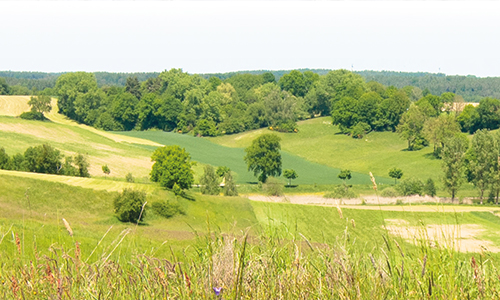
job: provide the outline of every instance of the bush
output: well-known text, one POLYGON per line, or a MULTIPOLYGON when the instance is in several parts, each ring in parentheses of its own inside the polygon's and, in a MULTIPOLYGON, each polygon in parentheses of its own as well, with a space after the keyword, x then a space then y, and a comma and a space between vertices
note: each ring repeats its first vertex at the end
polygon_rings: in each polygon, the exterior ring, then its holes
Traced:
POLYGON ((201 187, 200 190, 202 194, 217 195, 219 194, 220 190, 218 179, 218 177, 215 173, 215 172, 214 168, 210 165, 206 165, 204 168, 204 173, 200 180, 201 187))
POLYGON ((433 197, 436 195, 436 187, 434 182, 430 177, 426 182, 424 186, 423 190, 425 194, 430 196, 433 197))
POLYGON ((279 179, 272 177, 268 177, 265 183, 263 186, 264 193, 270 196, 281 196, 283 195, 284 185, 279 179))
POLYGON ((146 192, 140 191, 130 189, 126 189, 115 198, 113 203, 114 207, 114 211, 116 216, 120 221, 125 222, 131 222, 136 223, 142 221, 146 214, 146 210, 142 211, 142 207, 146 200, 146 192))
POLYGON ((397 190, 391 187, 390 187, 383 189, 381 192, 381 196, 384 197, 395 197, 399 196, 399 194, 397 190))
POLYGON ((273 127, 272 127, 274 131, 289 133, 298 131, 296 122, 292 120, 288 120, 288 121, 280 123, 273 127))
POLYGON ((42 121, 46 119, 43 114, 44 113, 34 111, 30 111, 28 112, 23 112, 20 116, 20 118, 28 120, 37 120, 42 121))
POLYGON ((185 212, 179 204, 179 203, 172 201, 168 200, 166 201, 157 201, 152 203, 152 208, 155 213, 165 218, 170 218, 178 214, 185 214, 185 212))
POLYGON ((135 181, 133 176, 132 173, 128 173, 125 178, 126 179, 126 183, 127 182, 133 183, 135 181))
POLYGON ((409 178, 411 179, 406 179, 402 181, 401 182, 397 187, 398 191, 404 196, 417 195, 417 194, 422 196, 423 192, 424 185, 421 180, 414 178, 409 178))
POLYGON ((362 122, 358 122, 351 130, 351 136, 354 138, 361 138, 371 130, 371 128, 369 124, 362 122))
POLYGON ((349 190, 347 186, 344 184, 337 187, 331 192, 326 193, 323 198, 336 199, 348 199, 357 198, 357 196, 353 191, 349 190))

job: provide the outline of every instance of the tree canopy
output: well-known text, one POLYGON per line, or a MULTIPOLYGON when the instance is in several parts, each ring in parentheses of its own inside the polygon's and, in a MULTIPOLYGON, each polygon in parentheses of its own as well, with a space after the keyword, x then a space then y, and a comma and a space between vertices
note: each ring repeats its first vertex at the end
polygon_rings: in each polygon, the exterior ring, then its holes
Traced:
POLYGON ((261 182, 266 182, 267 177, 272 176, 277 176, 281 175, 282 169, 282 164, 280 150, 281 149, 280 142, 280 138, 274 134, 264 134, 253 140, 251 145, 245 149, 246 154, 244 158, 249 170, 254 172, 254 176, 258 176, 258 180, 261 182))
POLYGON ((150 175, 152 181, 160 183, 160 185, 166 188, 171 189, 176 185, 183 189, 189 189, 194 181, 193 172, 191 167, 194 163, 190 161, 190 155, 182 148, 176 145, 168 146, 157 148, 152 155, 151 160, 154 161, 150 175))

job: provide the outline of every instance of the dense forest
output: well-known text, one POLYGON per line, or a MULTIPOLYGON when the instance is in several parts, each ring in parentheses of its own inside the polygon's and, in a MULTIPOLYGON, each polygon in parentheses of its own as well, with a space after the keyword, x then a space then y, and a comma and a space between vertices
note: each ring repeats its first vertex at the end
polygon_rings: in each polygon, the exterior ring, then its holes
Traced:
MULTIPOLYGON (((151 74, 141 73, 145 79, 141 81, 136 75, 127 77, 124 85, 99 85, 97 74, 84 72, 66 73, 57 77, 54 87, 36 93, 42 95, 54 95, 58 97, 59 112, 78 122, 106 130, 121 131, 154 129, 187 133, 202 136, 213 136, 236 133, 264 127, 281 132, 297 132, 296 121, 330 114, 334 125, 338 125, 343 133, 359 138, 371 131, 396 131, 407 140, 409 150, 417 150, 433 142, 437 156, 444 140, 460 130, 472 133, 481 129, 495 129, 500 127, 500 100, 492 97, 482 97, 478 106, 466 105, 462 96, 449 91, 436 96, 428 87, 423 89, 410 85, 399 88, 395 86, 386 86, 376 81, 367 81, 361 75, 345 70, 334 70, 322 75, 309 70, 302 72, 297 69, 283 75, 277 80, 272 72, 258 74, 242 73, 229 76, 223 80, 217 76, 207 77, 185 73, 180 69, 171 69, 148 78, 151 74)), ((0 77, 0 94, 16 94, 16 89, 0 77)), ((397 78, 429 78, 428 74, 418 73, 397 78)), ((118 80, 121 75, 113 73, 110 80, 118 80)), ((39 73, 33 73, 33 78, 44 78, 39 73)))
MULTIPOLYGON (((412 86, 417 87, 423 90, 428 89, 433 95, 440 95, 447 92, 451 92, 461 96, 468 102, 479 102, 481 98, 487 97, 500 98, 500 77, 479 78, 471 75, 467 76, 450 76, 440 73, 412 72, 374 71, 355 71, 354 73, 361 75, 367 82, 371 81, 375 81, 387 86, 394 86, 398 88, 402 88, 406 86, 412 86)), ((23 72, 4 71, 0 71, 0 78, 5 78, 6 83, 10 85, 17 94, 31 94, 33 89, 40 91, 46 88, 54 88, 57 78, 64 73, 23 72)), ((125 86, 128 77, 137 77, 141 82, 151 78, 157 77, 160 73, 124 73, 94 72, 99 87, 108 86, 125 86)), ((272 73, 278 82, 282 76, 291 72, 290 70, 267 71, 268 70, 257 70, 255 71, 246 71, 222 73, 215 73, 199 74, 202 78, 207 79, 214 77, 224 80, 239 74, 261 75, 265 73, 272 73)), ((297 69, 302 73, 309 71, 321 76, 326 74, 332 70, 326 69, 297 69)))

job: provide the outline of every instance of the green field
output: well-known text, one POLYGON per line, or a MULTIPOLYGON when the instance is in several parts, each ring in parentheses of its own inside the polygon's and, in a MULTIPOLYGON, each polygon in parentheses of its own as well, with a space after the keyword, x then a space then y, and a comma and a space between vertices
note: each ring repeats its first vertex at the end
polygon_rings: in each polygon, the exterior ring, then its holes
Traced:
MULTIPOLYGON (((179 145, 185 148, 190 153, 193 160, 206 164, 210 164, 216 166, 227 166, 237 174, 237 182, 256 182, 256 178, 249 172, 243 159, 245 155, 244 149, 221 146, 205 139, 180 134, 157 131, 133 132, 116 132, 122 135, 144 139, 166 145, 179 145)), ((294 184, 340 184, 342 181, 336 177, 340 171, 339 169, 308 161, 305 159, 291 154, 286 151, 282 151, 283 169, 295 169, 299 175, 298 179, 294 180, 294 184)), ((366 184, 370 183, 370 177, 366 174, 353 172, 350 184, 366 184)), ((389 183, 392 181, 386 177, 381 176, 377 176, 377 180, 383 183, 389 183)), ((153 150, 153 147, 144 145, 142 147, 153 150)))
MULTIPOLYGON (((442 173, 441 166, 441 161, 433 158, 432 153, 432 147, 427 147, 419 151, 405 151, 407 144, 405 140, 400 139, 396 133, 388 132, 371 132, 362 139, 355 139, 340 133, 337 127, 332 125, 330 116, 298 122, 299 132, 294 134, 286 133, 275 133, 282 138, 281 146, 284 151, 312 162, 328 166, 333 168, 346 169, 365 174, 372 172, 377 178, 388 177, 388 171, 393 167, 397 167, 403 170, 404 174, 403 178, 415 177, 424 180, 431 178, 438 181, 442 173)), ((228 135, 207 139, 213 142, 227 147, 242 148, 247 147, 259 134, 272 132, 266 128, 233 135, 228 135)))

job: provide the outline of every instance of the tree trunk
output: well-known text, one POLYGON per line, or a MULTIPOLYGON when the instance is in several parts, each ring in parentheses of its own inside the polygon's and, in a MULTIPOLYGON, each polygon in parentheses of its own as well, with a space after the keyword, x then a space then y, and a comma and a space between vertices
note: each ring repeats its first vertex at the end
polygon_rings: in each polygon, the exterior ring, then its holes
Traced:
POLYGON ((480 196, 480 204, 483 205, 483 199, 484 189, 481 189, 480 196))
POLYGON ((452 192, 452 197, 451 201, 453 204, 455 196, 455 191, 453 188, 451 192, 452 192))

